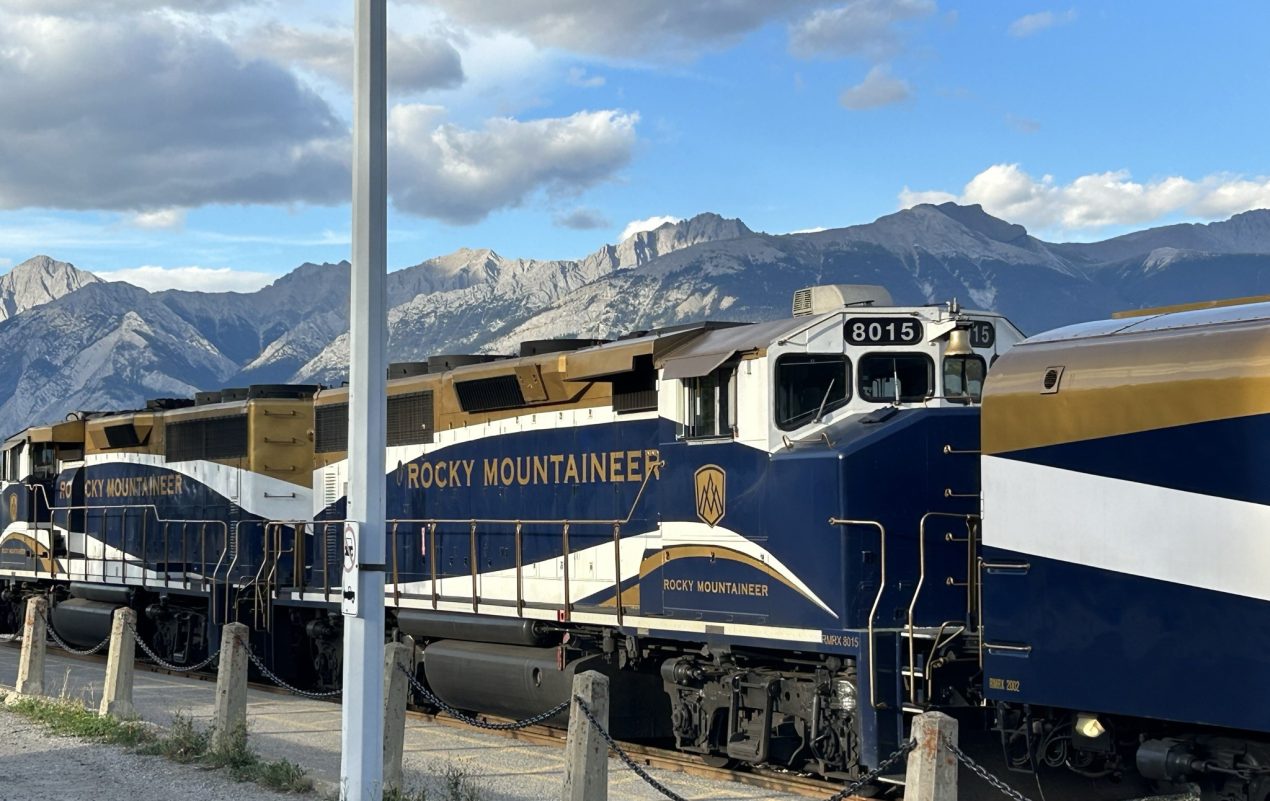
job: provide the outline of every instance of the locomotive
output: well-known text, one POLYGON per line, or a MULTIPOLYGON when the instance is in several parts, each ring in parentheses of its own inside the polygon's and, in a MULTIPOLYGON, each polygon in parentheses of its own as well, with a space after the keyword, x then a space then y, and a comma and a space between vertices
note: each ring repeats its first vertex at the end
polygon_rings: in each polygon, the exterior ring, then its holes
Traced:
MULTIPOLYGON (((594 668, 610 676, 614 735, 668 740, 712 763, 771 764, 842 780, 866 773, 906 740, 912 715, 938 708, 999 731, 1011 766, 1033 770, 1045 764, 1097 776, 1134 769, 1161 782, 1200 781, 1212 798, 1266 799, 1257 710, 1233 681, 1194 691, 1194 672, 1228 664, 1230 641, 1246 643, 1235 669, 1251 671, 1261 591, 1242 578, 1234 595, 1210 582, 1226 565, 1193 571, 1209 550, 1190 531, 1251 529, 1256 502, 1249 430, 1230 422, 1254 407, 1258 306, 1160 315, 1062 330, 1028 340, 1003 316, 948 305, 896 306, 882 287, 830 285, 798 291, 790 318, 757 324, 702 323, 636 333, 611 342, 578 339, 525 342, 515 356, 443 356, 390 368, 387 389, 386 637, 415 639, 419 680, 454 708, 523 718, 567 698, 573 674, 594 668), (1191 510, 1192 481, 1229 481, 1247 489, 1237 504, 1191 510), (1203 446, 1222 458, 1181 472, 1168 453, 1203 446), (1145 496, 1126 507, 1123 482, 1141 482, 1145 496), (1201 423, 1227 427, 1224 440, 1210 439, 1201 423)), ((136 412, 83 414, 5 440, 0 505, 0 630, 16 630, 25 597, 48 594, 51 623, 64 639, 87 647, 105 638, 114 608, 136 607, 142 635, 170 662, 194 665, 212 650, 226 621, 248 622, 255 651, 279 675, 314 688, 338 687, 341 671, 340 577, 347 477, 347 389, 270 385, 157 401, 136 412)))

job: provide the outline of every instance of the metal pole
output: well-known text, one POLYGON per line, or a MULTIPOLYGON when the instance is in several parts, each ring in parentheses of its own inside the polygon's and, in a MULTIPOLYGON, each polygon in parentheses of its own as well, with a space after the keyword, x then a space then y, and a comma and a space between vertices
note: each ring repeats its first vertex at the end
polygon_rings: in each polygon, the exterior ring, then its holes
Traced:
POLYGON ((383 684, 384 640, 386 341, 386 123, 386 0, 355 0, 355 48, 353 146, 352 255, 350 307, 349 463, 348 518, 358 524, 354 576, 356 614, 344 618, 341 797, 343 801, 381 801, 383 776, 384 690, 383 684))

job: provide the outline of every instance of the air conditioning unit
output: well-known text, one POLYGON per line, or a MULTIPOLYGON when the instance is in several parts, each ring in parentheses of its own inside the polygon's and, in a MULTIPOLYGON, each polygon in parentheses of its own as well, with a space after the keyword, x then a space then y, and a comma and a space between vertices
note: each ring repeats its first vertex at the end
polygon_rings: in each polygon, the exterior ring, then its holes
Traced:
POLYGON ((832 284, 809 287, 794 292, 792 310, 793 316, 810 316, 838 310, 848 306, 894 306, 891 295, 883 286, 874 285, 832 284))

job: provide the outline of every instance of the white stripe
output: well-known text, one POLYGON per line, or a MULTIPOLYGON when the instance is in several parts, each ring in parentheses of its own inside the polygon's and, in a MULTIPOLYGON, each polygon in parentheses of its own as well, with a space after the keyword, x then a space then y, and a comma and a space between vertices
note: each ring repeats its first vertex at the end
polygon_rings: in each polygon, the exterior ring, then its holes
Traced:
POLYGON ((1055 560, 1270 601, 1270 582, 1265 578, 1270 561, 1270 506, 1032 464, 1007 458, 986 456, 982 458, 984 501, 984 545, 1055 560))
POLYGON ((309 519, 313 511, 313 492, 309 488, 243 469, 209 461, 192 461, 170 462, 160 454, 120 453, 105 455, 89 456, 85 464, 87 469, 115 464, 134 464, 169 470, 191 478, 238 505, 247 513, 269 520, 309 519))

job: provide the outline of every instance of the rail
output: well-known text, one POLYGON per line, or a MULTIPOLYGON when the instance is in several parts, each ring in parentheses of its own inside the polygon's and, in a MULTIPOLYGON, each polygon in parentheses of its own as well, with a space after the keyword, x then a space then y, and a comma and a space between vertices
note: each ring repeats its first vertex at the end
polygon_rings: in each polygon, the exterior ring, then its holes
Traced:
POLYGON ((885 708, 878 706, 876 699, 875 623, 875 617, 886 587, 886 529, 880 522, 871 520, 860 520, 831 517, 828 522, 830 526, 871 526, 878 530, 880 537, 880 569, 879 586, 872 605, 867 623, 867 641, 869 668, 869 683, 870 703, 873 709, 885 708))
MULTIPOLYGON (((634 519, 655 470, 648 470, 626 514, 619 518, 440 517, 390 518, 385 521, 389 555, 386 567, 390 577, 393 603, 399 607, 402 596, 403 572, 401 568, 402 538, 413 535, 415 527, 428 555, 421 579, 429 580, 431 605, 436 610, 443 601, 470 603, 474 612, 490 600, 482 597, 478 536, 511 536, 515 593, 514 606, 519 618, 530 603, 526 598, 524 572, 524 543, 527 527, 558 528, 561 545, 561 619, 567 622, 578 607, 573 597, 575 580, 571 573, 573 539, 579 529, 607 529, 612 547, 613 569, 613 610, 619 626, 623 623, 626 611, 622 602, 622 529, 634 519), (445 526, 463 526, 466 530, 468 572, 471 588, 465 596, 446 596, 441 593, 442 579, 458 577, 442 575, 439 569, 440 555, 437 547, 438 529, 445 526)), ((289 553, 296 558, 292 585, 303 594, 310 589, 305 573, 306 554, 303 547, 304 535, 309 525, 323 543, 320 567, 324 598, 330 600, 331 577, 330 529, 340 530, 348 520, 268 520, 267 532, 290 526, 297 534, 297 543, 289 553)), ((285 555, 278 544, 272 554, 285 555)), ((666 463, 658 462, 655 469, 660 470, 666 463)), ((606 603, 594 610, 606 610, 606 603)), ((318 569, 316 554, 312 564, 318 569)))
MULTIPOLYGON (((909 657, 907 682, 910 702, 916 703, 916 641, 915 610, 926 579, 927 567, 926 555, 928 524, 929 520, 936 517, 963 520, 967 528, 967 535, 964 539, 953 537, 950 531, 944 537, 945 542, 968 542, 969 560, 967 570, 967 623, 972 615, 972 598, 975 587, 971 565, 975 557, 976 532, 979 516, 944 512, 926 512, 919 521, 918 545, 919 557, 919 577, 907 610, 906 621, 909 657)), ((932 657, 939 646, 939 639, 949 622, 941 624, 932 647, 932 657)), ((927 672, 928 688, 930 683, 929 672, 927 672)))

